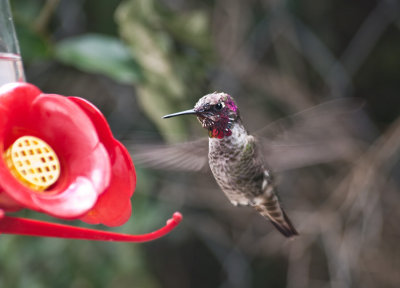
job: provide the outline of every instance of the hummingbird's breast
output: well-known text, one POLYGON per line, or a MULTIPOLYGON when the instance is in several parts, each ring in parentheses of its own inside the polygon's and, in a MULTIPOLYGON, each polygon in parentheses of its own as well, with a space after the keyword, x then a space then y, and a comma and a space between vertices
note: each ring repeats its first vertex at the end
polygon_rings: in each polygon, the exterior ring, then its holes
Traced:
POLYGON ((253 198, 261 193, 262 182, 265 175, 265 170, 262 158, 258 153, 256 142, 253 136, 249 135, 242 125, 236 123, 232 128, 232 136, 222 138, 224 139, 212 138, 209 139, 209 164, 215 179, 220 187, 231 201, 235 205, 239 204, 244 205, 248 205, 253 198))

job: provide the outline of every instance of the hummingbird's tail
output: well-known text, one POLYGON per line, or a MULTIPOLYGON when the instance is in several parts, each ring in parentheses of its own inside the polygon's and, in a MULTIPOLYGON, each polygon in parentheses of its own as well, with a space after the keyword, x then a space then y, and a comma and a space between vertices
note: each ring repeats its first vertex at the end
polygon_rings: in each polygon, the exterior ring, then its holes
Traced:
POLYGON ((290 220, 286 214, 284 210, 282 210, 283 216, 285 221, 283 222, 276 222, 272 219, 270 218, 272 224, 285 236, 289 238, 294 236, 299 235, 297 231, 294 227, 290 220))
POLYGON ((263 195, 256 198, 253 207, 263 216, 269 219, 274 226, 279 231, 285 236, 289 238, 298 235, 297 231, 294 227, 289 218, 285 212, 282 208, 276 195, 273 191, 273 187, 268 187, 271 189, 266 189, 269 193, 263 195))

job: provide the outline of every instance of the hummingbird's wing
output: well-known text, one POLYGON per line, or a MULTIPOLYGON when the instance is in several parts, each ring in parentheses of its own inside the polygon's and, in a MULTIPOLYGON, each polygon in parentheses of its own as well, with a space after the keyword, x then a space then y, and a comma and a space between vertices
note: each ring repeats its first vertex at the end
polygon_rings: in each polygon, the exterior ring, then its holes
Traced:
POLYGON ((146 167, 165 170, 186 171, 208 171, 208 138, 202 138, 198 140, 176 144, 166 145, 132 144, 126 144, 132 156, 134 163, 137 163, 146 167))
POLYGON ((361 122, 360 120, 363 116, 361 103, 354 100, 346 99, 333 100, 317 105, 288 117, 282 118, 275 121, 254 133, 257 137, 262 149, 263 156, 272 170, 277 171, 287 170, 340 160, 348 160, 352 159, 358 155, 360 151, 360 135, 356 136, 358 128, 356 125, 361 122))

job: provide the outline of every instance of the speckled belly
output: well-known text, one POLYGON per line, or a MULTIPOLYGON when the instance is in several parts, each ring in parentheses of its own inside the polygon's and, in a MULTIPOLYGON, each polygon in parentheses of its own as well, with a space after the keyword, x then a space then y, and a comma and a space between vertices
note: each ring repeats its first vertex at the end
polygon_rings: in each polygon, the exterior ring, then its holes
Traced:
POLYGON ((218 184, 223 191, 234 205, 240 204, 241 205, 248 205, 252 198, 253 198, 261 193, 261 189, 264 173, 263 169, 253 158, 248 158, 248 159, 241 157, 240 153, 220 153, 219 152, 210 150, 209 157, 210 168, 218 184))

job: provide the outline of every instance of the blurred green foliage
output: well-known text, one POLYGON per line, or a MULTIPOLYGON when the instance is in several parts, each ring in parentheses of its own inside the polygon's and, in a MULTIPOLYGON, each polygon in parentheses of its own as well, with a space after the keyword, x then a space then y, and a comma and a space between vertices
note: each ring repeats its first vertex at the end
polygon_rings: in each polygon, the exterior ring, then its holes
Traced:
POLYGON ((138 245, 81 241, 64 241, 59 239, 35 238, 1 235, 0 255, 3 259, 0 263, 0 287, 129 287, 133 285, 139 287, 159 287, 158 283, 151 276, 147 271, 143 253, 138 245))
POLYGON ((103 74, 121 83, 132 84, 140 82, 142 77, 141 69, 140 68, 129 52, 127 47, 118 38, 97 34, 86 34, 84 35, 66 39, 57 43, 55 47, 55 59, 89 73, 98 73, 103 74))
POLYGON ((164 121, 159 117, 166 111, 174 112, 177 108, 193 104, 187 102, 187 95, 194 94, 201 95, 199 85, 204 79, 205 60, 209 58, 210 50, 210 40, 207 14, 199 9, 189 13, 173 13, 158 0, 133 0, 122 3, 116 12, 116 18, 121 36, 126 42, 142 68, 144 81, 137 85, 138 96, 142 107, 147 114, 158 127, 164 138, 173 141, 179 140, 183 134, 179 135, 175 131, 185 131, 184 124, 184 119, 174 119, 168 122, 164 121))

